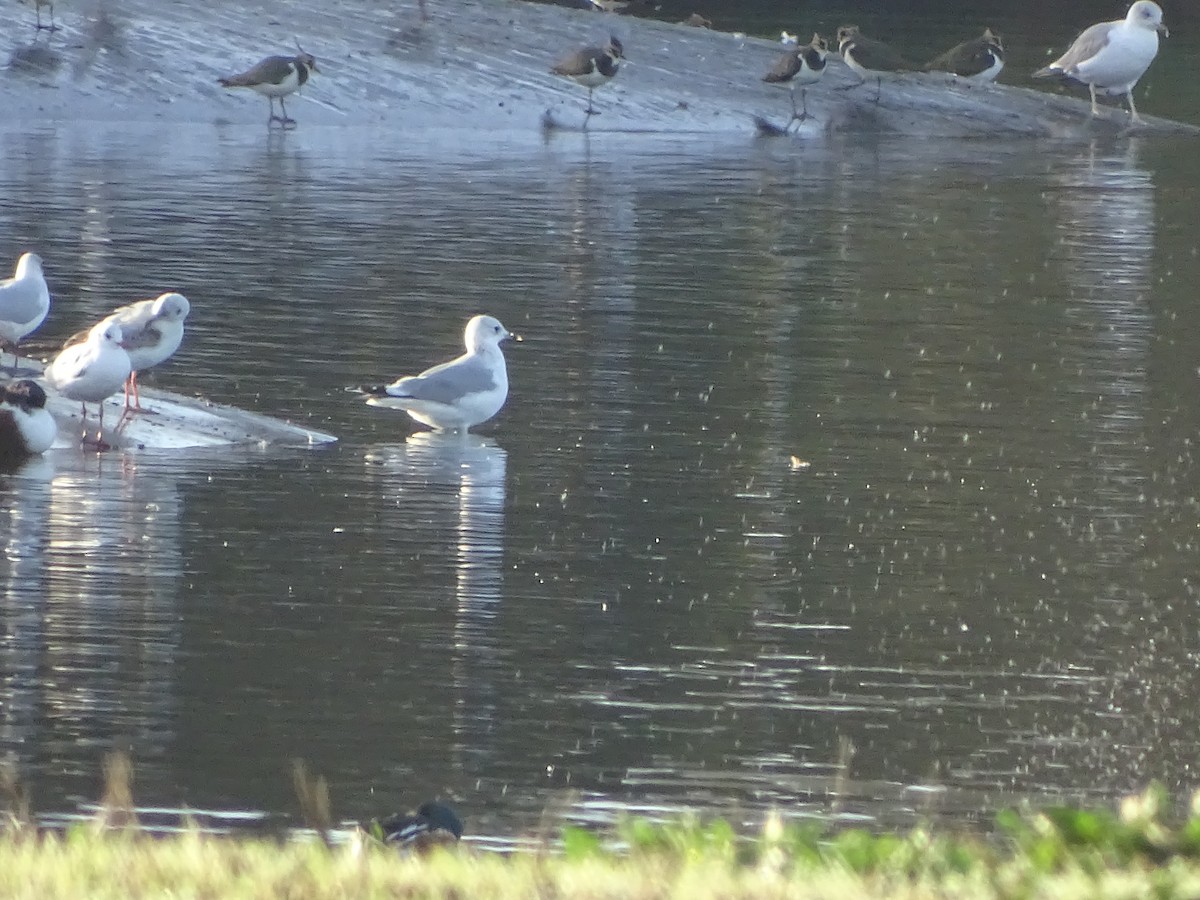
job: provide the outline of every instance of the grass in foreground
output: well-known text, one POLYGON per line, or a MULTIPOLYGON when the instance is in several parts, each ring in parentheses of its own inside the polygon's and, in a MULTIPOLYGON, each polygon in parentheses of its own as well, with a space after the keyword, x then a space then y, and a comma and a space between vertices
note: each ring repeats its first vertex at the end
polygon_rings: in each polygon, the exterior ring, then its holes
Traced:
POLYGON ((850 830, 829 833, 813 827, 789 826, 773 815, 755 838, 739 837, 727 823, 687 820, 665 826, 632 819, 619 828, 617 847, 590 831, 568 827, 556 849, 503 856, 462 848, 423 855, 403 854, 365 838, 339 846, 188 834, 164 838, 111 824, 122 819, 108 814, 104 826, 81 826, 63 835, 16 824, 0 834, 0 898, 280 898, 373 897, 546 898, 646 900, 728 898, 1013 898, 1200 897, 1200 807, 1195 802, 1187 818, 1173 822, 1167 812, 1165 791, 1154 788, 1124 803, 1119 812, 1062 808, 1000 815, 996 834, 985 837, 917 829, 899 835, 850 830))

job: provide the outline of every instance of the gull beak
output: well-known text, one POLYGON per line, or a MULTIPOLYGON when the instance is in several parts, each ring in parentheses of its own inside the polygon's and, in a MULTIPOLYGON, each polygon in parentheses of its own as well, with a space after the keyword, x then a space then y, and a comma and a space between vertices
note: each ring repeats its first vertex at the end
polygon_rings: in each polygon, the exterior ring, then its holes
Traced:
POLYGON ((1159 32, 1165 37, 1169 37, 1169 30, 1165 23, 1159 23, 1156 29, 1159 32))

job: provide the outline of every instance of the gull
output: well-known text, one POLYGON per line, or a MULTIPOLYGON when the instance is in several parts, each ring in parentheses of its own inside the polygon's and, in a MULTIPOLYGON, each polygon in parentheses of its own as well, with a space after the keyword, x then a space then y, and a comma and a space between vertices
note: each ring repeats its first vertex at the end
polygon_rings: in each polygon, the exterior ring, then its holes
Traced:
POLYGON ((1132 90, 1158 53, 1159 33, 1169 36, 1161 8, 1151 0, 1138 0, 1129 9, 1125 19, 1094 24, 1082 32, 1060 58, 1034 73, 1034 77, 1062 76, 1088 85, 1092 102, 1091 111, 1093 116, 1097 114, 1097 92, 1126 95, 1132 123, 1142 123, 1134 104, 1132 90))
POLYGON ((604 47, 590 46, 582 48, 564 57, 550 69, 551 73, 567 77, 588 88, 589 98, 583 127, 586 129, 589 118, 597 112, 592 105, 592 98, 595 87, 605 84, 615 77, 619 68, 619 60, 624 58, 623 46, 615 36, 611 36, 604 47))
POLYGON ((0 281, 0 350, 6 347, 14 353, 14 368, 17 342, 40 326, 49 311, 50 295, 43 273, 41 259, 36 253, 26 252, 19 258, 13 278, 0 281))
POLYGON ((98 429, 95 444, 99 450, 108 447, 103 441, 103 401, 120 389, 132 372, 129 355, 121 345, 122 337, 121 327, 110 318, 106 318, 92 327, 82 343, 70 343, 45 367, 44 380, 61 395, 80 402, 84 424, 83 443, 89 443, 86 427, 86 403, 91 402, 99 404, 98 429))
POLYGON ((815 33, 810 44, 792 49, 779 58, 774 66, 763 78, 764 82, 787 85, 790 92, 793 112, 791 121, 805 121, 808 117, 806 101, 806 86, 817 82, 825 72, 828 46, 824 39, 815 33), (793 88, 800 84, 802 91, 803 112, 796 110, 793 88))
POLYGON ((295 127, 296 122, 287 115, 283 98, 297 91, 305 84, 313 72, 319 72, 315 58, 298 47, 300 53, 294 57, 280 56, 267 57, 245 72, 230 76, 219 78, 218 83, 227 88, 246 87, 268 98, 270 110, 268 126, 277 121, 285 128, 295 127), (279 99, 281 115, 275 115, 274 100, 279 99))
POLYGON ((107 318, 120 326, 122 333, 122 346, 129 355, 132 371, 125 385, 125 410, 142 410, 137 381, 139 372, 159 364, 173 355, 180 345, 184 334, 184 322, 190 311, 189 301, 181 293, 165 293, 154 299, 141 301, 117 309, 107 318), (131 394, 135 405, 130 407, 131 394))
POLYGON ((43 452, 51 447, 57 435, 57 424, 49 412, 45 409, 46 393, 35 381, 24 379, 9 384, 0 390, 0 462, 15 462, 43 452))
POLYGON ((935 58, 924 66, 924 71, 946 71, 967 79, 980 82, 993 82, 1004 67, 1003 48, 1000 37, 987 28, 980 37, 960 44, 935 58))
POLYGON ((507 370, 500 343, 509 338, 520 341, 520 337, 512 335, 498 320, 490 316, 477 315, 467 323, 464 333, 466 353, 451 361, 431 368, 418 375, 402 377, 388 385, 364 387, 370 405, 402 409, 414 420, 438 430, 466 430, 495 416, 504 405, 508 391, 507 370))

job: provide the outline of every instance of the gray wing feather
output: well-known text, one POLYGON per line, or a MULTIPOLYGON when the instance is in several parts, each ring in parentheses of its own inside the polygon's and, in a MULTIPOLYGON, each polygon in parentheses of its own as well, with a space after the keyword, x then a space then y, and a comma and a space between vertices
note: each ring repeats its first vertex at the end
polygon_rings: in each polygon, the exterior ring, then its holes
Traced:
POLYGON ((430 369, 420 375, 402 378, 387 387, 387 394, 394 397, 449 404, 459 401, 463 396, 488 390, 496 386, 492 372, 485 362, 478 357, 471 356, 457 359, 430 369))
POLYGON ((1096 55, 1108 44, 1111 30, 1120 23, 1106 22, 1092 25, 1079 35, 1068 50, 1048 68, 1061 70, 1069 74, 1075 67, 1096 55))
POLYGON ((10 322, 23 323, 29 322, 41 312, 40 291, 38 285, 27 283, 8 284, 0 287, 0 319, 10 322))

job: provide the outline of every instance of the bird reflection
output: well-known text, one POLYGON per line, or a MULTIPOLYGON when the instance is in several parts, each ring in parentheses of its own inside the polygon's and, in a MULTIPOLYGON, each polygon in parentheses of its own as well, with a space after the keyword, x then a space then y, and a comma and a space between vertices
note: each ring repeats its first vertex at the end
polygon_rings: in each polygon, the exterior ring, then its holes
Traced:
MULTIPOLYGON (((71 771, 91 780, 96 764, 95 747, 126 739, 141 759, 163 756, 171 737, 171 721, 175 708, 173 669, 180 635, 175 600, 182 567, 179 534, 180 503, 176 480, 139 473, 120 461, 100 462, 73 454, 56 454, 50 459, 35 460, 11 478, 0 478, 5 564, 0 579, 3 631, 0 654, 0 747, 24 770, 37 764, 54 780, 71 771)), ((37 792, 39 771, 22 771, 22 776, 37 792)))
POLYGON ((465 773, 484 774, 494 739, 498 693, 494 678, 499 655, 495 630, 502 590, 504 550, 507 453, 491 439, 461 432, 422 432, 411 435, 403 445, 376 446, 365 459, 387 478, 385 494, 403 498, 402 512, 408 528, 419 527, 428 545, 428 535, 444 535, 454 570, 456 613, 453 635, 451 677, 456 696, 454 724, 455 750, 465 773))

